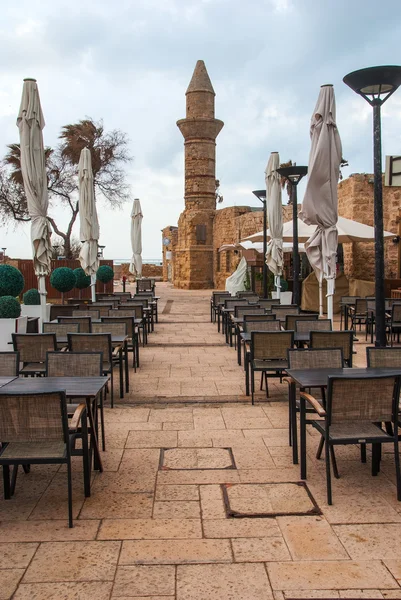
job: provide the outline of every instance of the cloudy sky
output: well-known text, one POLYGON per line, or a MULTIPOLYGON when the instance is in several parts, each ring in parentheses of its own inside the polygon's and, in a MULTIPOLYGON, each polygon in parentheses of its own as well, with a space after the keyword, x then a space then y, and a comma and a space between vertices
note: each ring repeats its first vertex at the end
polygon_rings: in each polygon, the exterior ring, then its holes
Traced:
MULTIPOLYGON (((55 145, 61 126, 89 116, 104 120, 105 129, 118 128, 128 133, 133 161, 127 170, 133 198, 140 197, 143 210, 143 258, 161 257, 161 228, 176 224, 183 207, 183 180, 184 170, 183 139, 176 125, 177 120, 185 117, 185 92, 197 60, 204 59, 216 93, 216 116, 226 123, 217 141, 217 174, 225 201, 221 206, 257 204, 250 190, 264 187, 264 170, 271 151, 279 151, 281 159, 307 165, 309 149, 309 122, 321 84, 334 83, 337 102, 337 121, 343 145, 343 155, 350 163, 343 176, 356 172, 372 172, 372 135, 371 108, 342 83, 343 76, 351 71, 373 65, 401 63, 401 4, 398 0, 251 0, 65 0, 18 0, 3 7, 0 25, 0 155, 5 154, 6 144, 19 140, 15 123, 24 77, 35 77, 38 81, 46 124, 44 135, 46 145, 55 145)), ((101 237, 107 259, 130 257, 129 224, 130 204, 119 211, 112 211, 99 202, 101 237)), ((383 108, 383 154, 401 154, 401 91, 397 92, 383 108)), ((9 256, 30 257, 29 226, 15 228, 1 229, 0 247, 6 247, 9 256)), ((67 215, 54 206, 52 212, 62 224, 67 222, 67 215)))

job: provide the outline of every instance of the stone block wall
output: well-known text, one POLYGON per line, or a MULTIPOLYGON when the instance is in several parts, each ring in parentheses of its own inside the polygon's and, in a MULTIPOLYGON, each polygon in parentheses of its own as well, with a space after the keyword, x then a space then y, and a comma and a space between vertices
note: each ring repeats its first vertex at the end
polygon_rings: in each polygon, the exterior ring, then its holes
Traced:
MULTIPOLYGON (((347 179, 341 182, 338 187, 339 215, 371 226, 374 226, 374 199, 373 174, 353 174, 347 179)), ((374 247, 374 242, 358 242, 343 245, 344 257, 344 272, 349 277, 373 281, 375 272, 374 247)), ((398 232, 399 212, 401 204, 401 187, 385 187, 383 178, 383 211, 384 229, 391 232, 396 236, 398 232)), ((397 278, 399 245, 393 243, 392 238, 384 242, 385 254, 385 278, 397 278)))

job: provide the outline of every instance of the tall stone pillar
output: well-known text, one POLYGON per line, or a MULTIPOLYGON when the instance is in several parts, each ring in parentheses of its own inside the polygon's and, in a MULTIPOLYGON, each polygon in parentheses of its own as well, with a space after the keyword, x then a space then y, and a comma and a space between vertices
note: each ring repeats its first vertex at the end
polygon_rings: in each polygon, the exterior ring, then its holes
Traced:
POLYGON ((215 118, 214 104, 215 93, 204 63, 201 59, 196 65, 192 78, 186 93, 186 118, 178 121, 177 124, 185 140, 185 208, 178 221, 178 241, 175 253, 175 274, 174 283, 177 287, 185 289, 205 289, 213 287, 213 222, 216 210, 215 140, 225 123, 215 118))

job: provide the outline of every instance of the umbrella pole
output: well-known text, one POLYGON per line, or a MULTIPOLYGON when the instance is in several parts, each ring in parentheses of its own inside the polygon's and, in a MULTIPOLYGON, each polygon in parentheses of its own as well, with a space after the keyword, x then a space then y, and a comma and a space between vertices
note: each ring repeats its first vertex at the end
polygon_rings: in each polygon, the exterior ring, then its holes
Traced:
POLYGON ((323 317, 323 287, 322 280, 320 277, 319 282, 319 316, 322 317, 323 317))
POLYGON ((326 279, 327 283, 327 318, 331 320, 332 324, 333 322, 333 308, 334 286, 334 279, 330 277, 326 279))
POLYGON ((92 274, 91 277, 91 298, 92 302, 96 302, 96 274, 92 274))
POLYGON ((45 283, 45 276, 38 276, 38 289, 40 296, 41 312, 41 316, 39 326, 39 332, 43 332, 43 323, 47 321, 46 308, 46 301, 47 293, 45 283))
POLYGON ((279 302, 280 303, 281 285, 281 279, 280 275, 276 276, 275 277, 276 297, 279 302))

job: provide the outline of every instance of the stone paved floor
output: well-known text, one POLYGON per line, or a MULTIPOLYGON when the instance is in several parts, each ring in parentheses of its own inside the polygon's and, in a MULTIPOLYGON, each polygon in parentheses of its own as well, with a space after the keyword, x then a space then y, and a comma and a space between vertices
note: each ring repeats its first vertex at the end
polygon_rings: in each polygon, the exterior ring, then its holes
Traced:
MULTIPOLYGON (((160 322, 141 355, 141 370, 131 374, 131 394, 113 410, 107 409, 107 451, 103 456, 105 472, 94 476, 92 497, 84 500, 79 459, 74 464, 74 529, 66 527, 66 479, 64 471, 55 467, 33 467, 31 473, 19 477, 16 493, 11 501, 0 500, 0 599, 119 600, 248 600, 306 598, 401 598, 401 505, 396 499, 392 453, 384 453, 381 475, 372 479, 369 464, 360 464, 357 447, 341 448, 337 453, 341 479, 333 482, 334 505, 326 506, 324 464, 313 457, 318 442, 314 430, 308 431, 308 488, 323 515, 227 518, 227 504, 241 512, 297 510, 306 511, 311 507, 302 487, 287 485, 299 481, 299 467, 293 466, 288 446, 286 384, 272 384, 270 403, 261 394, 255 408, 244 395, 243 371, 237 366, 234 350, 227 347, 209 320, 209 292, 183 292, 172 289, 168 284, 159 284, 160 322)), ((356 364, 364 364, 365 344, 358 342, 356 364)))

